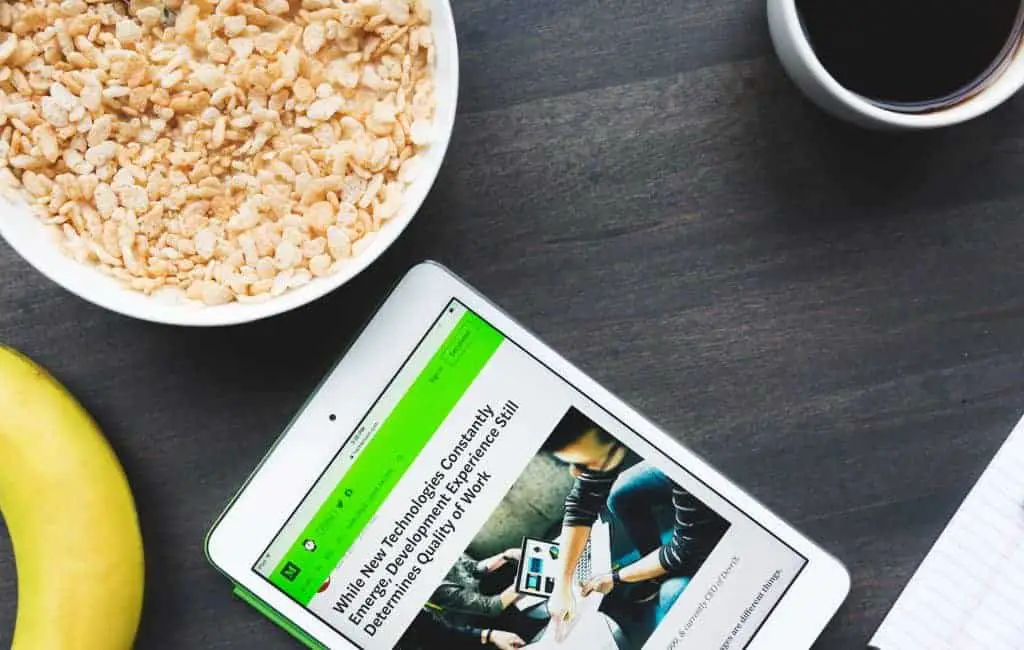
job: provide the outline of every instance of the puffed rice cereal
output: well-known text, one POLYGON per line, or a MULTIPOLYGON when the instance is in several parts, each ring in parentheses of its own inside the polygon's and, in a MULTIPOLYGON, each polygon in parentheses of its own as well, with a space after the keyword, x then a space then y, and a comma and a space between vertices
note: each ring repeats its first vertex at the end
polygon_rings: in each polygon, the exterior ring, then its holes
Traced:
POLYGON ((26 200, 41 219, 54 228, 65 251, 140 291, 172 299, 192 299, 209 305, 265 300, 329 274, 366 247, 382 224, 396 215, 432 133, 434 44, 425 0, 0 0, 0 186, 26 200))

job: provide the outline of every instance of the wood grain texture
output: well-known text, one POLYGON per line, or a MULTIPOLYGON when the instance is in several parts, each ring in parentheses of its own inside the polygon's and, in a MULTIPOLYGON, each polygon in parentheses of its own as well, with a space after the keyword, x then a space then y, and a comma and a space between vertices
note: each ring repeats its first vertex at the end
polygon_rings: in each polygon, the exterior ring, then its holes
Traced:
MULTIPOLYGON (((462 54, 461 110, 447 162, 432 194, 411 228, 382 260, 352 284, 307 309, 255 325, 199 332, 144 324, 104 312, 65 293, 0 245, 0 340, 33 356, 69 385, 101 422, 124 461, 138 498, 148 553, 149 587, 139 648, 294 648, 294 642, 236 600, 202 556, 204 532, 392 282, 418 259, 437 258, 461 274, 608 387, 640 408, 843 559, 854 573, 853 595, 816 647, 860 650, 945 522, 1024 408, 1024 99, 1018 98, 980 121, 944 132, 910 136, 872 134, 839 124, 812 108, 786 79, 770 50, 761 2, 734 0, 455 1, 462 54)), ((0 648, 8 642, 15 609, 15 578, 8 540, 0 533, 0 648)))

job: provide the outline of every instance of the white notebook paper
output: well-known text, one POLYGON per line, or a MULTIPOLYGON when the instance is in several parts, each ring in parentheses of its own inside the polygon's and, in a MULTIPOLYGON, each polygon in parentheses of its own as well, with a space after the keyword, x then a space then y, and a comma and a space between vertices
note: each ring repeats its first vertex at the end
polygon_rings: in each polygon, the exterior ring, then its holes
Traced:
POLYGON ((871 641, 872 646, 881 650, 1024 650, 1024 423, 1022 419, 958 510, 905 589, 871 641))

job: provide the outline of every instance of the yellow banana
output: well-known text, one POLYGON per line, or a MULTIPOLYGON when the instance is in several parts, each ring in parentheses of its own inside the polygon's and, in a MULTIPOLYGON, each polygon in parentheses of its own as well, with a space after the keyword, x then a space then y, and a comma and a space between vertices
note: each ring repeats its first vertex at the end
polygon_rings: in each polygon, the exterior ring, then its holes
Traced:
POLYGON ((18 581, 18 605, 12 650, 120 650, 132 647, 141 613, 144 571, 142 542, 132 495, 119 461, 89 414, 56 380, 26 357, 0 345, 0 509, 12 538, 18 581))

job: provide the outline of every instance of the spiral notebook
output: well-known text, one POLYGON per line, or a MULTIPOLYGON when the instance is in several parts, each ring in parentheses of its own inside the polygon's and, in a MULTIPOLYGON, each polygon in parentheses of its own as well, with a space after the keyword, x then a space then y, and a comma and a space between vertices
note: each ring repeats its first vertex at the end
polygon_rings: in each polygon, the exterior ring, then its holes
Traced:
POLYGON ((1022 419, 960 507, 911 580, 871 641, 871 646, 880 650, 1024 650, 1024 423, 1022 419))

